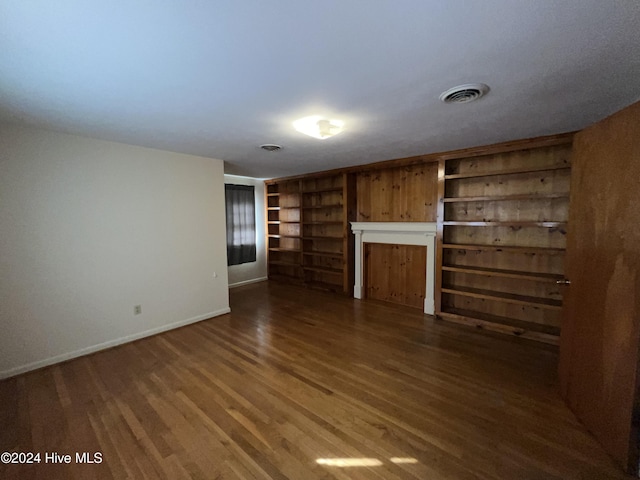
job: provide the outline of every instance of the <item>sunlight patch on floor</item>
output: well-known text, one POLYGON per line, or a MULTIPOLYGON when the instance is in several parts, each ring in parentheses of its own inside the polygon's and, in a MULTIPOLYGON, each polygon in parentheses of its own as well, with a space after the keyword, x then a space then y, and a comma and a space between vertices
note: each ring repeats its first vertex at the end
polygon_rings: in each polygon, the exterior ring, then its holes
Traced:
MULTIPOLYGON (((384 464, 381 460, 374 458, 368 458, 364 457, 362 458, 319 458, 315 460, 317 464, 326 466, 342 468, 351 467, 366 467, 381 466, 384 464)), ((419 460, 409 457, 392 457, 389 459, 392 463, 399 464, 417 464, 419 460)))
POLYGON ((392 457, 389 459, 392 463, 399 464, 417 464, 418 460, 414 458, 408 457, 392 457))
POLYGON ((363 467, 380 466, 384 463, 377 459, 373 458, 320 458, 316 460, 317 464, 341 468, 346 467, 363 467))

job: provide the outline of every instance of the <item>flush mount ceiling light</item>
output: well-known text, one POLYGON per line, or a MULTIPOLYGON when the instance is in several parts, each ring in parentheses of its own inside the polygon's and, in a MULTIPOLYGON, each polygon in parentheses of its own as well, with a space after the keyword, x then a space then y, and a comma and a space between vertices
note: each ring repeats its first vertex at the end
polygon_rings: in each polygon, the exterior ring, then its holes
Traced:
POLYGON ((474 84, 465 84, 451 88, 442 93, 439 98, 445 103, 466 103, 474 101, 480 98, 488 92, 490 88, 486 85, 481 83, 476 83, 474 84))
POLYGON ((266 151, 273 152, 280 151, 283 147, 279 145, 273 144, 262 144, 264 145, 260 145, 259 149, 260 148, 266 151))
POLYGON ((344 121, 336 119, 328 119, 318 115, 301 118, 293 122, 294 128, 298 131, 309 136, 322 140, 338 134, 342 132, 344 128, 344 121))

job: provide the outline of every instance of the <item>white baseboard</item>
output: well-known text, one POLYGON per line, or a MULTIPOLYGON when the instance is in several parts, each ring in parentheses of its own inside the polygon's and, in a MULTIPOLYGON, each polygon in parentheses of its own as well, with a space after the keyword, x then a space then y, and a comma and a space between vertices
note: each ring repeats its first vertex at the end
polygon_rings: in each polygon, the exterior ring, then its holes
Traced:
POLYGON ((252 279, 231 284, 229 284, 229 288, 233 288, 237 287, 254 283, 256 283, 268 280, 268 277, 260 277, 258 278, 252 279))
POLYGON ((75 358, 93 353, 102 350, 150 336, 208 319, 228 313, 232 310, 228 307, 219 310, 148 330, 112 340, 70 352, 65 353, 17 367, 2 371, 0 371, 0 379, 4 379, 51 365, 63 362, 75 358))

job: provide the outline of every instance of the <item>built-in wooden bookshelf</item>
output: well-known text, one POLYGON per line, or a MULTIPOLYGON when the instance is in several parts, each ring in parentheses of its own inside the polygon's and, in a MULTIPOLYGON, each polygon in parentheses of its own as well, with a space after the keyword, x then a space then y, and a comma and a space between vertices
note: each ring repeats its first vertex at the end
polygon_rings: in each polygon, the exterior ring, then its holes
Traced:
POLYGON ((303 273, 300 267, 301 259, 301 238, 300 207, 301 201, 299 181, 292 181, 270 184, 266 184, 266 224, 268 255, 268 274, 270 278, 278 278, 297 283, 301 283, 303 279, 303 273))
POLYGON ((295 179, 266 181, 269 278, 303 284, 308 286, 351 295, 353 288, 353 236, 350 231, 350 222, 355 218, 355 178, 352 174, 340 173, 329 175, 311 175, 295 179))
POLYGON ((464 158, 440 159, 439 178, 441 193, 439 215, 439 274, 437 315, 444 319, 509 333, 550 343, 557 343, 560 329, 560 312, 562 305, 562 292, 556 281, 563 279, 565 239, 568 217, 571 143, 569 138, 563 144, 464 158))
MULTIPOLYGON (((572 134, 562 134, 449 152, 439 153, 351 167, 327 172, 270 180, 266 184, 270 278, 348 294, 352 294, 354 273, 353 242, 349 221, 376 222, 437 222, 437 237, 435 310, 438 318, 554 344, 558 342, 563 289, 556 282, 563 280, 571 169, 570 160, 572 134)), ((397 261, 402 268, 395 268, 392 281, 376 270, 378 261, 369 266, 367 290, 379 289, 381 294, 374 298, 397 303, 408 294, 402 280, 417 275, 425 262, 418 261, 413 264, 384 257, 384 262, 397 261)))

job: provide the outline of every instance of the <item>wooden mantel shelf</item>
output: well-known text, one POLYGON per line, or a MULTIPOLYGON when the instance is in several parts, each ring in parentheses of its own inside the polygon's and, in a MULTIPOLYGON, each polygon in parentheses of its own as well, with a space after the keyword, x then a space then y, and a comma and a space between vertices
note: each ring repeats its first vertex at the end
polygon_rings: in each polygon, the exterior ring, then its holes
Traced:
POLYGON ((396 234, 409 233, 436 234, 436 222, 351 222, 351 228, 354 233, 357 231, 363 232, 392 232, 396 234))

